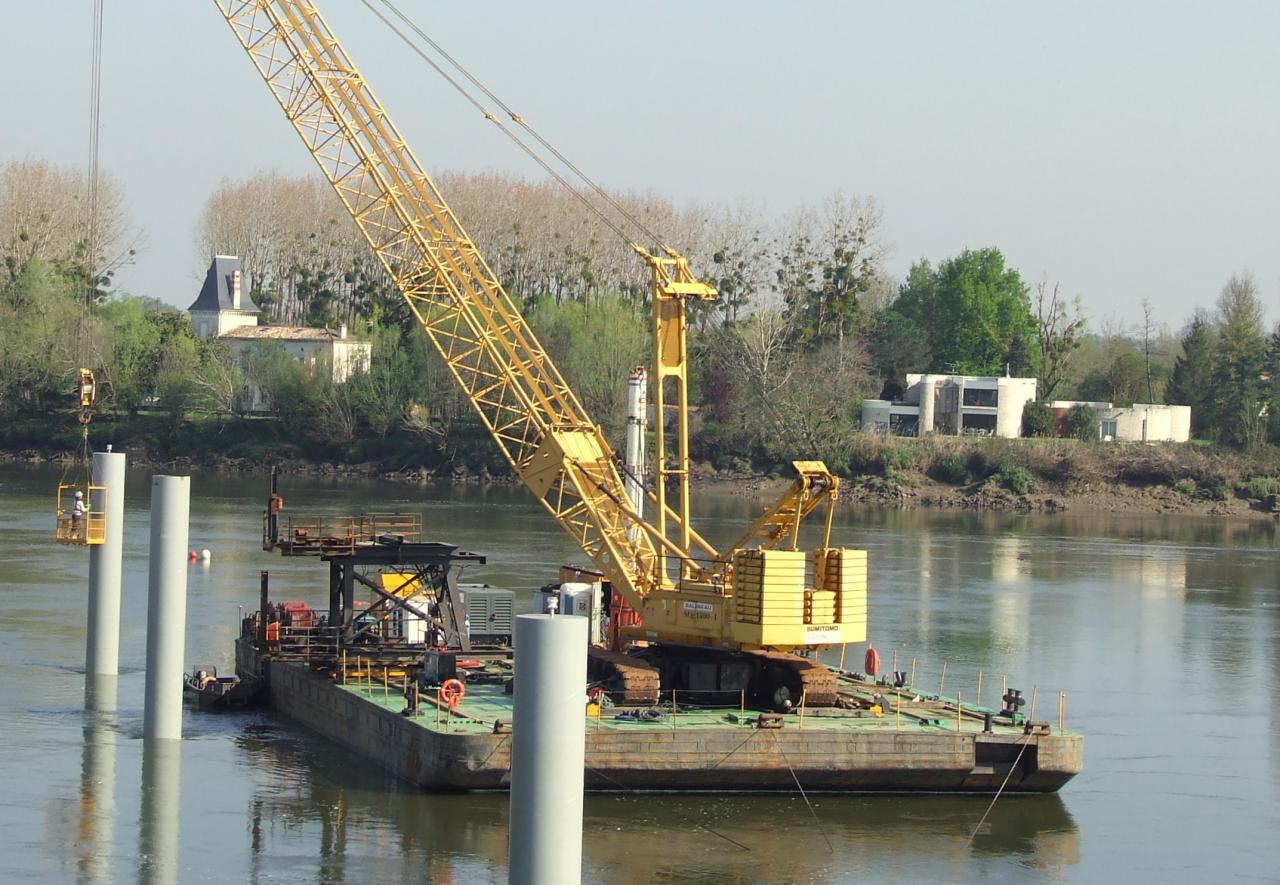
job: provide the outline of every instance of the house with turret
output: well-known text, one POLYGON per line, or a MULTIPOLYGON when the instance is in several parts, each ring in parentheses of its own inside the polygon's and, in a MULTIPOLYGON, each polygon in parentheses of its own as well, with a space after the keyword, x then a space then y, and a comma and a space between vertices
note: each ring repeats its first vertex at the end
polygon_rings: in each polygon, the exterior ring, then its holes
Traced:
MULTIPOLYGON (((259 308, 251 300, 238 256, 216 255, 212 260, 203 285, 195 301, 188 309, 194 333, 203 340, 216 339, 225 343, 231 354, 243 367, 247 367, 255 354, 267 347, 281 347, 287 355, 304 364, 322 368, 336 384, 343 382, 355 372, 368 370, 371 359, 371 343, 349 337, 346 324, 339 323, 336 329, 294 326, 259 325, 259 308)), ((270 405, 259 385, 249 378, 247 392, 250 411, 264 411, 270 405)))

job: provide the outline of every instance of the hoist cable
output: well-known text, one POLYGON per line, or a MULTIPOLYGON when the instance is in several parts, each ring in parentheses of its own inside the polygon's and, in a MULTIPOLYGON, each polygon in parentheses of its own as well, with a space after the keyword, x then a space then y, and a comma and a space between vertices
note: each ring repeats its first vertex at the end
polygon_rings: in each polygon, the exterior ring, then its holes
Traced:
MULTIPOLYGON (((529 123, 468 70, 390 0, 381 0, 384 6, 455 69, 463 77, 484 94, 514 122, 524 130, 626 221, 656 244, 660 244, 664 241, 632 213, 628 212, 617 200, 532 127, 529 123)), ((494 123, 545 171, 570 192, 628 244, 634 241, 621 228, 533 149, 509 129, 454 78, 447 73, 405 34, 366 0, 362 0, 363 4, 487 118, 494 123)))
POLYGON ((360 1, 414 52, 433 69, 488 120, 494 124, 523 151, 550 175, 562 185, 588 209, 594 213, 625 242, 631 242, 623 230, 541 157, 498 119, 496 115, 489 111, 461 84, 425 53, 405 34, 380 12, 371 5, 370 0, 360 1))

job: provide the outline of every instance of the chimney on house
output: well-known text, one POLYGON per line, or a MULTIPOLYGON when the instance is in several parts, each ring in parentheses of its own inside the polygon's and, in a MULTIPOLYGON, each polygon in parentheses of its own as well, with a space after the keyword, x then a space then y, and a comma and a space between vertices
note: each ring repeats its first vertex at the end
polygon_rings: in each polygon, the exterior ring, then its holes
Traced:
POLYGON ((232 310, 241 310, 241 273, 238 268, 232 272, 231 289, 232 310))

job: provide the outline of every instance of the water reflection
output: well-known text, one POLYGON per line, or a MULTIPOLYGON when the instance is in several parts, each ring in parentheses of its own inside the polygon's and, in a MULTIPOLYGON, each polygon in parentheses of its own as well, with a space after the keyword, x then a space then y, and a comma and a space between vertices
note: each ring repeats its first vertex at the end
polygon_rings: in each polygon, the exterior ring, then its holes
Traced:
POLYGON ((169 885, 178 881, 181 757, 182 741, 173 739, 144 739, 143 746, 139 839, 138 880, 141 885, 169 885))
POLYGON ((109 859, 113 849, 116 811, 115 796, 115 773, 118 735, 116 717, 118 694, 118 680, 116 676, 90 676, 86 678, 80 792, 74 848, 77 881, 83 883, 111 882, 109 859))
MULTIPOLYGON (((874 875, 897 870, 906 881, 920 863, 915 846, 928 845, 928 864, 946 858, 960 876, 991 859, 1017 858, 1028 866, 1059 871, 1079 863, 1080 830, 1060 796, 1000 799, 979 827, 988 801, 941 797, 870 797, 812 796, 812 817, 800 795, 664 797, 650 794, 592 795, 587 798, 584 823, 584 879, 633 885, 668 880, 699 882, 841 882, 859 869, 874 875)), ((413 790, 336 746, 315 737, 300 738, 283 724, 249 726, 234 739, 265 780, 249 801, 251 882, 272 880, 278 840, 302 841, 319 846, 315 858, 290 857, 290 874, 328 883, 391 881, 412 878, 435 882, 504 881, 507 844, 507 796, 499 794, 433 795, 413 790)))

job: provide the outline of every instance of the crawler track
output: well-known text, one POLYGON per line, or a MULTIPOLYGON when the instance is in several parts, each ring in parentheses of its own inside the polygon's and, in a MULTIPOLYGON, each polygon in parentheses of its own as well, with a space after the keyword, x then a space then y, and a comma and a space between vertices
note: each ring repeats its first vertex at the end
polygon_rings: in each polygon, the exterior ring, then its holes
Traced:
POLYGON ((660 695, 660 678, 659 671, 643 660, 621 653, 602 648, 591 647, 588 656, 588 677, 592 682, 601 683, 613 703, 631 705, 651 705, 657 703, 660 695))
POLYGON ((776 708, 800 705, 802 697, 805 705, 813 707, 829 707, 837 705, 839 695, 836 673, 816 660, 779 652, 745 652, 761 661, 761 685, 757 693, 762 701, 770 702, 776 708))

